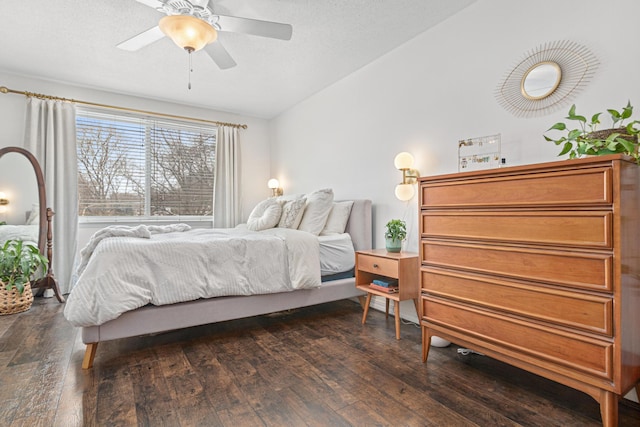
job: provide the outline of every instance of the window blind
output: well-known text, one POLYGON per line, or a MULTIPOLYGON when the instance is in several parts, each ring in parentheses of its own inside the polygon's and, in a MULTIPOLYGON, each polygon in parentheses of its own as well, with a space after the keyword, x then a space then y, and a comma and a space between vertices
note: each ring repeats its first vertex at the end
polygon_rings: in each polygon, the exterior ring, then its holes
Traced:
POLYGON ((77 136, 79 215, 86 217, 211 217, 213 212, 213 196, 215 168, 216 126, 133 114, 89 109, 82 109, 77 112, 76 120, 77 136))

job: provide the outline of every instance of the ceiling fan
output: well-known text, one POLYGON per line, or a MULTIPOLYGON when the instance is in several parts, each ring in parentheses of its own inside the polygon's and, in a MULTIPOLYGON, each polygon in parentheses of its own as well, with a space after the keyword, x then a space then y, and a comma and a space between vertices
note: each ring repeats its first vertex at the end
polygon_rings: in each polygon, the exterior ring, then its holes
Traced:
POLYGON ((247 34, 284 40, 291 40, 292 26, 288 24, 215 14, 210 0, 136 0, 138 2, 164 13, 165 17, 161 18, 158 25, 118 44, 118 48, 129 51, 136 51, 161 39, 167 34, 176 44, 190 53, 202 49, 210 56, 220 69, 227 69, 238 65, 217 38, 217 31, 242 33, 247 34))

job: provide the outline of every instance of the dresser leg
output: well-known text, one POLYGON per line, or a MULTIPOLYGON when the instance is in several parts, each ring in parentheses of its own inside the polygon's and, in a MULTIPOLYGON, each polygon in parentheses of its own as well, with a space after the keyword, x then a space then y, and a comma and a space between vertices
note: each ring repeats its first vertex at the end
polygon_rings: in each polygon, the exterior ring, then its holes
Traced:
POLYGON ((426 327, 422 325, 421 330, 422 328, 422 358, 423 364, 427 360, 430 347, 431 337, 426 327))
POLYGON ((400 338, 400 302, 398 301, 394 301, 394 309, 395 319, 396 339, 399 340, 400 338))
POLYGON ((362 320, 362 324, 365 324, 369 309, 370 303, 372 296, 372 294, 371 293, 367 293, 366 301, 364 305, 364 310, 362 320))
POLYGON ((600 399, 599 401, 603 427, 616 427, 618 424, 618 396, 612 392, 601 390, 600 393, 600 399))
POLYGON ((385 310, 385 319, 388 319, 389 310, 389 306, 390 300, 387 298, 385 298, 385 303, 386 307, 385 310))

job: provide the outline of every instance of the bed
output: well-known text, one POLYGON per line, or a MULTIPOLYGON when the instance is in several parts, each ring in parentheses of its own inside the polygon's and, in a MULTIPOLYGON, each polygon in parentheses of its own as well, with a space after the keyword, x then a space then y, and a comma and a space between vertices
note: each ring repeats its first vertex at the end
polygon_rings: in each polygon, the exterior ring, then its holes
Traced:
MULTIPOLYGON (((356 289, 352 270, 335 272, 345 268, 334 256, 327 259, 323 255, 320 270, 316 265, 308 270, 317 270, 318 278, 322 270, 321 283, 314 283, 315 279, 295 273, 297 278, 291 280, 299 285, 281 292, 246 295, 232 295, 200 298, 184 302, 166 303, 162 305, 146 304, 105 321, 97 321, 92 324, 82 323, 82 339, 86 346, 82 368, 87 369, 92 368, 98 342, 162 332, 275 312, 349 298, 362 297, 362 293, 356 289), (310 279, 312 285, 306 286, 310 279)), ((355 250, 371 249, 372 245, 371 212, 371 200, 354 200, 352 204, 344 232, 355 250)), ((317 241, 324 242, 317 251, 333 254, 344 251, 344 236, 318 236, 317 241)), ((67 301, 73 303, 74 288, 67 301)), ((94 301, 102 302, 99 298, 94 301)))
POLYGON ((25 244, 29 244, 41 249, 39 245, 40 229, 40 219, 38 206, 36 203, 31 210, 25 212, 25 219, 24 224, 10 224, 0 223, 0 244, 4 244, 7 240, 21 240, 25 244))
POLYGON ((0 225, 0 245, 9 240, 20 240, 24 242, 24 244, 29 244, 38 247, 39 233, 39 224, 34 225, 30 224, 24 225, 6 225, 0 225))

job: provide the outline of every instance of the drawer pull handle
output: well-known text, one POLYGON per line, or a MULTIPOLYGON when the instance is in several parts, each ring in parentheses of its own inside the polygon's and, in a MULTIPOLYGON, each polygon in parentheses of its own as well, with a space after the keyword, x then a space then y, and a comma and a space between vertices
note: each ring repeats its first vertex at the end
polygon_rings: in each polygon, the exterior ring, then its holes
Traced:
POLYGON ((378 268, 379 267, 378 264, 374 263, 373 266, 373 268, 378 268))

